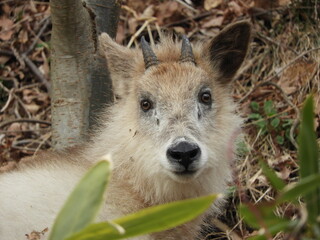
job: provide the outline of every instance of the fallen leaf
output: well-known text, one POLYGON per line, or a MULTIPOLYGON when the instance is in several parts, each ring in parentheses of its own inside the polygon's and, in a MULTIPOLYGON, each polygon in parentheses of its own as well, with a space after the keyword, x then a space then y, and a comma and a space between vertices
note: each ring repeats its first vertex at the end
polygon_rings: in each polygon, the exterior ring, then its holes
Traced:
POLYGON ((157 11, 156 15, 158 24, 161 25, 162 25, 169 21, 166 20, 169 19, 175 19, 175 18, 177 14, 181 14, 179 10, 179 5, 177 2, 173 1, 169 2, 164 2, 158 5, 157 7, 157 11))
POLYGON ((3 65, 11 58, 8 56, 0 56, 0 64, 3 65))
POLYGON ((234 13, 237 17, 242 16, 243 14, 242 8, 234 1, 232 1, 228 3, 229 10, 234 13))
POLYGON ((138 18, 141 19, 147 19, 153 17, 154 13, 155 13, 154 6, 155 5, 149 5, 144 11, 140 17, 138 18))
POLYGON ((210 10, 219 6, 222 2, 222 0, 205 0, 204 2, 204 6, 205 10, 209 11, 210 10))
POLYGON ((15 136, 19 135, 21 130, 22 130, 22 124, 18 122, 14 122, 16 123, 12 123, 8 128, 7 131, 10 132, 10 136, 15 136))
POLYGON ((19 42, 22 43, 26 43, 28 40, 28 33, 27 31, 23 29, 23 30, 20 31, 18 37, 19 42))
POLYGON ((130 18, 128 21, 129 32, 131 36, 132 35, 136 32, 138 24, 137 21, 138 20, 134 18, 130 18))
POLYGON ((177 26, 172 28, 175 29, 173 30, 177 33, 182 34, 186 34, 185 29, 183 27, 177 26))
POLYGON ((291 0, 279 0, 279 6, 286 6, 290 4, 291 2, 291 0))
POLYGON ((3 18, 0 18, 0 39, 5 41, 10 40, 12 35, 14 32, 12 26, 13 28, 14 22, 12 20, 5 17, 1 17, 3 18))
POLYGON ((37 113, 40 108, 40 106, 34 103, 29 104, 25 105, 25 107, 29 113, 30 112, 32 114, 33 114, 37 113))
POLYGON ((220 27, 222 25, 224 18, 224 16, 221 16, 214 18, 210 20, 209 21, 204 23, 202 26, 204 28, 216 27, 220 27))
POLYGON ((286 69, 282 74, 278 82, 278 84, 282 89, 285 93, 289 95, 297 91, 302 87, 306 86, 308 83, 311 77, 316 69, 317 65, 315 62, 310 61, 308 62, 304 61, 300 61, 293 64, 286 69))

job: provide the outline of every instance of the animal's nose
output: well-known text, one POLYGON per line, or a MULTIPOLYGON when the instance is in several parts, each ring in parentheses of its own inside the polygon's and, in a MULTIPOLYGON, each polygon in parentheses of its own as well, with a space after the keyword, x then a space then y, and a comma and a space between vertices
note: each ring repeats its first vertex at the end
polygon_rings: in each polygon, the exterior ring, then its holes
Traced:
POLYGON ((182 141, 175 145, 174 145, 167 150, 167 156, 170 161, 178 163, 184 166, 186 170, 188 170, 188 166, 193 162, 199 159, 200 155, 201 155, 201 151, 198 145, 186 141, 182 141))

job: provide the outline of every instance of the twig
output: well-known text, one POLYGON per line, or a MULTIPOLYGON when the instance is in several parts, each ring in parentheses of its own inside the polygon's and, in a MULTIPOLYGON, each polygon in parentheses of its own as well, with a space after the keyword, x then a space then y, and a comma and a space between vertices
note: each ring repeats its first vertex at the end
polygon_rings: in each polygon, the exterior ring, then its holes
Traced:
POLYGON ((216 12, 212 11, 208 11, 210 12, 205 12, 200 14, 193 17, 189 17, 175 22, 164 25, 163 28, 167 28, 173 26, 182 24, 186 22, 197 20, 213 15, 216 12))
POLYGON ((133 34, 127 46, 128 48, 131 47, 131 46, 134 41, 147 26, 152 22, 158 20, 154 17, 151 18, 145 21, 143 25, 140 27, 138 31, 134 33, 134 36, 133 34))
POLYGON ((35 75, 44 85, 47 89, 49 92, 50 88, 50 85, 46 78, 45 77, 39 70, 33 62, 29 59, 27 55, 33 50, 37 42, 46 29, 50 22, 50 17, 46 17, 48 18, 44 21, 44 23, 35 37, 32 43, 29 47, 27 51, 24 52, 21 56, 24 61, 28 67, 32 70, 35 75))
POLYGON ((26 56, 25 55, 24 60, 26 64, 33 72, 38 79, 39 80, 40 80, 47 89, 49 92, 50 90, 50 86, 51 88, 50 84, 45 77, 39 70, 35 64, 26 56))
POLYGON ((2 53, 3 55, 14 56, 19 62, 23 68, 25 63, 36 76, 39 81, 46 87, 49 92, 51 85, 50 84, 44 76, 39 70, 35 64, 26 56, 20 56, 12 47, 13 52, 12 52, 5 50, 0 50, 0 54, 2 53), (22 62, 23 61, 25 62, 22 62))
POLYGON ((24 57, 30 53, 34 48, 37 42, 40 38, 42 34, 43 34, 47 27, 50 23, 50 16, 49 16, 47 17, 46 17, 44 22, 42 26, 37 34, 34 39, 32 43, 29 47, 27 51, 26 51, 20 56, 24 57))
POLYGON ((184 1, 180 0, 174 0, 177 2, 186 7, 192 11, 196 13, 200 12, 199 11, 186 3, 184 1))
POLYGON ((14 54, 10 51, 4 49, 0 49, 0 55, 10 56, 14 56, 14 54))
POLYGON ((25 68, 25 62, 23 57, 21 56, 23 55, 20 55, 16 48, 12 45, 10 48, 11 48, 13 54, 18 61, 21 67, 21 68, 25 68))
POLYGON ((44 136, 43 140, 40 142, 34 153, 33 158, 34 158, 42 146, 46 143, 51 146, 51 144, 47 141, 49 140, 51 136, 51 132, 50 132, 45 135, 44 136))
POLYGON ((2 129, 4 127, 13 123, 20 122, 37 123, 44 124, 50 126, 51 126, 51 122, 47 121, 34 119, 25 118, 21 118, 19 119, 9 120, 1 123, 0 125, 0 129, 2 129))
POLYGON ((226 235, 231 237, 232 240, 241 240, 242 238, 240 237, 225 224, 221 222, 221 221, 217 219, 212 219, 214 220, 211 220, 213 225, 217 227, 224 232, 225 232, 226 235))
POLYGON ((15 92, 20 92, 26 89, 30 88, 39 87, 37 86, 41 85, 41 83, 33 83, 35 84, 31 84, 23 86, 15 90, 15 92))
POLYGON ((13 94, 14 90, 13 87, 9 92, 8 98, 7 101, 3 107, 1 108, 0 113, 4 112, 9 106, 13 98, 13 94))
POLYGON ((133 14, 134 18, 138 19, 138 15, 136 11, 129 7, 125 5, 121 6, 121 8, 133 14))

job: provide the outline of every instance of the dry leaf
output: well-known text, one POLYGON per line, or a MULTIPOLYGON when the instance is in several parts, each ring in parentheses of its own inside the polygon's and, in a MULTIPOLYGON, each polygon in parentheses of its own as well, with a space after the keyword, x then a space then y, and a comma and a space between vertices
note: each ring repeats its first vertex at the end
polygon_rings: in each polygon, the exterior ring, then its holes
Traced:
POLYGON ((14 132, 18 132, 22 130, 22 124, 18 122, 14 122, 16 123, 13 123, 9 126, 7 130, 8 132, 12 132, 12 134, 10 133, 12 135, 16 135, 18 134, 14 132))
POLYGON ((285 180, 289 179, 289 178, 291 171, 289 168, 285 167, 283 167, 280 172, 276 172, 276 175, 283 180, 285 180))
POLYGON ((234 1, 230 1, 232 2, 228 3, 229 10, 235 14, 235 15, 239 17, 239 16, 243 15, 243 13, 242 8, 234 1))
POLYGON ((130 35, 132 35, 136 32, 138 24, 137 21, 138 20, 134 18, 130 18, 128 21, 129 31, 130 35))
POLYGON ((216 27, 220 27, 222 25, 224 18, 224 16, 221 16, 214 18, 210 20, 209 21, 204 23, 202 26, 204 28, 216 27))
POLYGON ((204 3, 204 7, 206 11, 207 9, 207 11, 217 7, 222 3, 222 0, 205 0, 204 3))
POLYGON ((19 42, 22 43, 26 43, 28 40, 28 33, 27 31, 23 29, 23 30, 20 31, 18 37, 19 42))
POLYGON ((154 5, 149 5, 144 11, 140 17, 138 18, 141 19, 147 19, 153 17, 154 13, 155 13, 154 9, 154 5))
POLYGON ((23 98, 22 98, 25 103, 30 104, 33 100, 34 99, 37 97, 35 96, 36 94, 33 90, 29 89, 24 89, 22 92, 23 98))
POLYGON ((305 86, 309 81, 311 77, 316 69, 317 65, 315 62, 310 62, 300 61, 293 64, 286 69, 282 74, 279 80, 278 84, 282 89, 285 93, 289 95, 299 90, 300 88, 305 86))
POLYGON ((37 113, 40 108, 40 106, 34 103, 29 104, 25 105, 25 107, 29 113, 30 112, 32 114, 33 114, 37 113))
POLYGON ((173 27, 173 28, 176 33, 185 34, 186 34, 185 29, 183 27, 177 26, 175 27, 173 27))
POLYGON ((11 58, 8 56, 0 56, 0 64, 3 65, 11 58))
POLYGON ((14 32, 12 26, 13 28, 14 23, 13 21, 5 17, 1 17, 3 18, 0 18, 0 39, 5 41, 10 39, 12 35, 14 32))
POLYGON ((2 9, 3 13, 9 15, 11 11, 11 7, 7 4, 3 4, 2 9))
POLYGON ((291 0, 279 0, 279 6, 286 6, 290 4, 291 2, 291 0))
POLYGON ((179 5, 177 2, 173 1, 171 2, 164 2, 161 4, 157 6, 157 10, 158 10, 156 15, 158 24, 161 25, 165 24, 167 22, 166 19, 175 17, 176 13, 179 13, 179 5))

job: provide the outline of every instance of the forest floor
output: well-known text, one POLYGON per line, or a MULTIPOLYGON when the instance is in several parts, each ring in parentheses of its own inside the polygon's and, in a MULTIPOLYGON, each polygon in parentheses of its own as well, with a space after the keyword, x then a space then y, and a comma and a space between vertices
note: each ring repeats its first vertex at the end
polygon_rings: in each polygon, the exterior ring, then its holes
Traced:
MULTIPOLYGON (((241 20, 249 20, 253 26, 253 36, 249 55, 239 71, 234 82, 233 97, 239 105, 239 112, 245 120, 243 129, 245 140, 238 145, 239 160, 235 170, 235 179, 236 187, 230 197, 228 206, 225 212, 219 219, 209 220, 218 228, 206 234, 202 239, 244 239, 257 233, 243 222, 236 212, 236 206, 241 202, 257 202, 273 200, 276 193, 262 173, 259 162, 263 161, 269 165, 284 182, 290 183, 298 180, 297 137, 299 121, 299 112, 304 101, 310 93, 315 97, 315 122, 318 144, 320 142, 320 57, 319 6, 304 7, 299 1, 281 0, 266 1, 260 0, 236 0, 232 1, 214 0, 193 1, 192 5, 185 4, 187 1, 162 0, 130 1, 123 1, 116 41, 122 44, 137 44, 140 35, 154 36, 159 28, 180 34, 186 34, 191 41, 211 39, 227 24, 241 20)), ((49 94, 50 82, 50 42, 51 26, 49 2, 45 0, 32 1, 10 0, 1 0, 0 5, 0 171, 9 168, 23 157, 31 156, 37 152, 51 147, 50 98, 49 94)), ((294 205, 287 205, 277 208, 277 214, 295 219, 299 213, 294 205)), ((280 233, 273 239, 288 239, 285 234, 280 233)))

